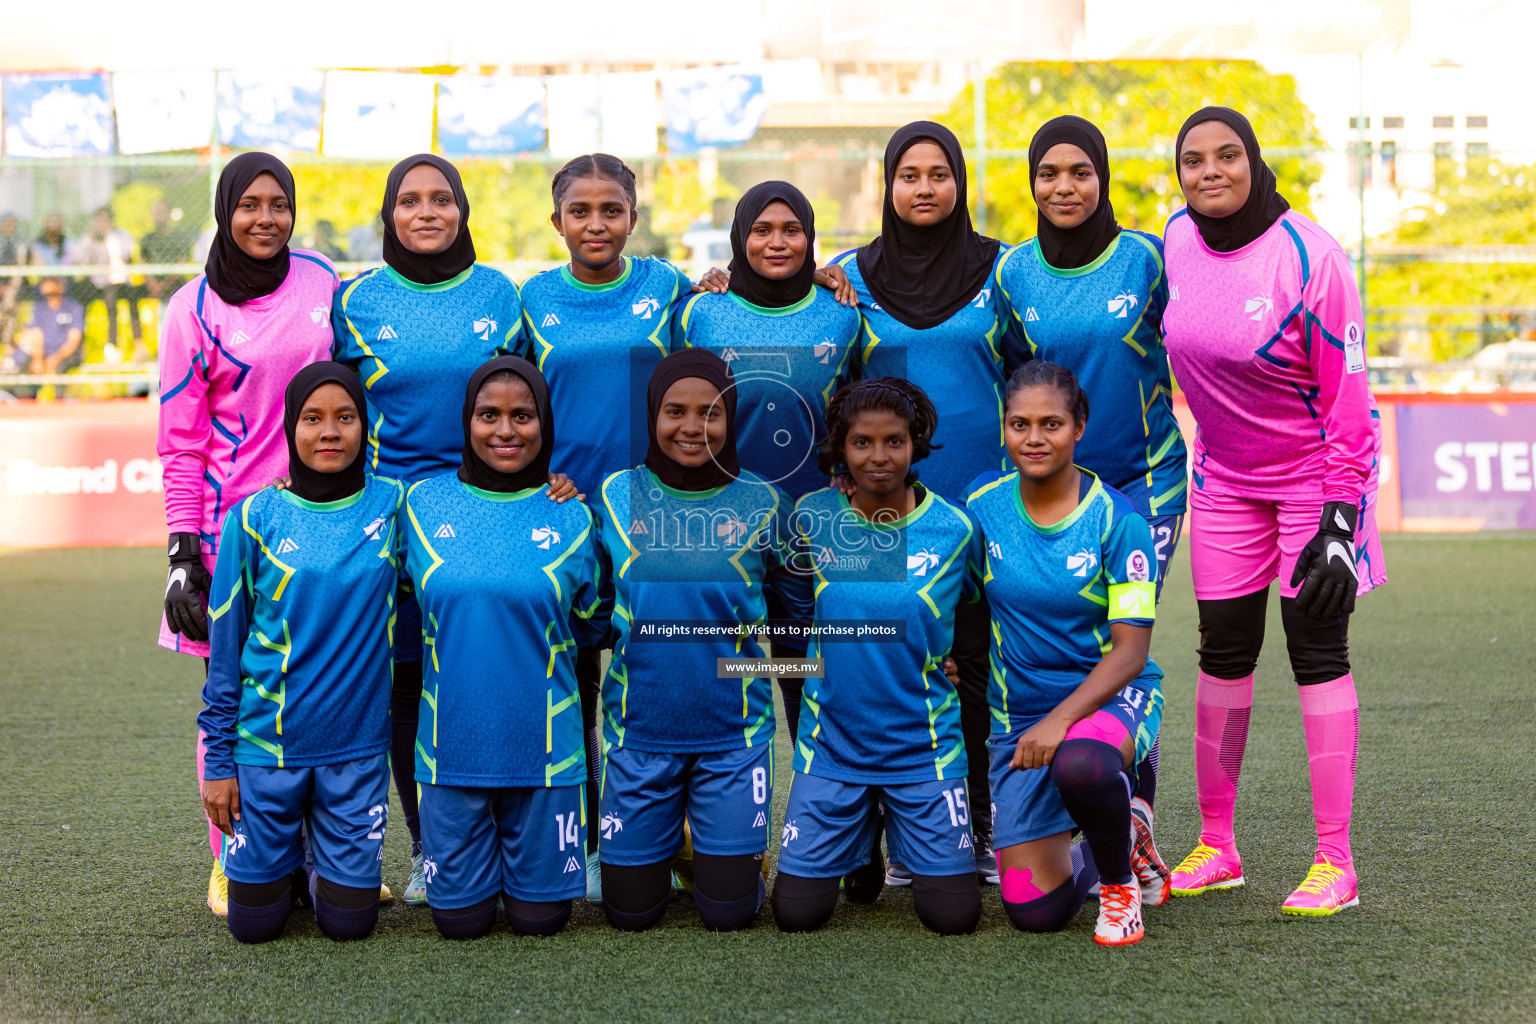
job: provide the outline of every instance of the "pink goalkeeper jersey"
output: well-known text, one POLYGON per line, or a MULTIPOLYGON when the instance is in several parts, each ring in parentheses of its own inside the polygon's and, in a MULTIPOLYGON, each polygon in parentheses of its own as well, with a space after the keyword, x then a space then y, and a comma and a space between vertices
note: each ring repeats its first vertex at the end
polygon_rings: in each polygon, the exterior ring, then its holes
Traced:
MULTIPOLYGON (((163 484, 168 533, 199 533, 205 562, 212 571, 222 519, 229 509, 289 469, 283 426, 283 394, 295 371, 310 363, 331 358, 333 335, 329 313, 339 277, 322 254, 290 249, 290 272, 282 285, 271 294, 234 306, 219 298, 201 275, 180 288, 168 303, 159 343, 160 401, 157 448, 164 470, 163 484)), ((206 647, 171 634, 162 626, 161 646, 206 656, 206 647)))
POLYGON ((1170 295, 1163 322, 1172 367, 1197 423, 1192 472, 1193 486, 1205 492, 1264 499, 1301 498, 1359 503, 1363 493, 1375 487, 1380 438, 1379 417, 1367 377, 1360 299, 1348 258, 1333 237, 1306 217, 1290 210, 1253 243, 1227 254, 1207 249, 1186 210, 1171 217, 1165 232, 1165 256, 1170 295))

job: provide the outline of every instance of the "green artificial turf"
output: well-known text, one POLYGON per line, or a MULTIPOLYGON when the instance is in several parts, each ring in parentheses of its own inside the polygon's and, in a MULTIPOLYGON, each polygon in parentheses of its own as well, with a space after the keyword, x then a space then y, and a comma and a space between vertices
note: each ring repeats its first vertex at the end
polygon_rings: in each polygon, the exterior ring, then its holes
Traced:
MULTIPOLYGON (((582 900, 566 932, 549 940, 517 939, 504 928, 472 944, 441 941, 425 908, 386 907, 372 940, 344 945, 325 940, 301 910, 281 940, 261 948, 238 946, 203 904, 210 859, 194 781, 194 732, 202 665, 154 646, 164 555, 146 550, 0 552, 0 1020, 242 1021, 905 1020, 915 1021, 1536 1020, 1536 942, 1529 871, 1536 848, 1536 754, 1531 657, 1536 601, 1536 536, 1388 537, 1389 586, 1361 603, 1350 637, 1363 711, 1354 837, 1362 904, 1328 920, 1282 918, 1278 908, 1311 861, 1313 835, 1302 725, 1273 601, 1238 809, 1237 832, 1249 885, 1149 909, 1144 943, 1113 951, 1092 944, 1093 903, 1060 935, 1016 933, 989 887, 979 933, 949 940, 925 933, 912 913, 909 891, 889 889, 873 908, 843 906, 820 934, 780 936, 768 914, 748 933, 708 935, 682 898, 652 934, 618 934, 582 900)), ((1153 654, 1167 673, 1157 840, 1172 863, 1198 838, 1192 766, 1196 629, 1186 558, 1180 553, 1160 613, 1153 654)), ((385 879, 399 891, 408 875, 408 841, 396 806, 386 845, 385 879)), ((777 809, 787 794, 789 753, 781 743, 777 809)))

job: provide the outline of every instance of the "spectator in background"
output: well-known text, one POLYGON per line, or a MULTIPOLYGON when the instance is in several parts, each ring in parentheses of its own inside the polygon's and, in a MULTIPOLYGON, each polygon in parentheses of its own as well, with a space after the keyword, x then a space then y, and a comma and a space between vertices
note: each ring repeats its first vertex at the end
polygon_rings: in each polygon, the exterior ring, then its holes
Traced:
POLYGON ((354 262, 383 263, 383 224, 381 220, 375 220, 369 224, 359 225, 351 229, 348 236, 348 250, 354 262))
MULTIPOLYGON (((23 283, 23 278, 6 276, 0 278, 0 359, 13 348, 15 341, 16 321, 23 283)), ((7 212, 0 215, 0 268, 27 265, 30 261, 30 248, 21 236, 18 220, 14 214, 7 212)))
POLYGON ((67 263, 68 247, 62 214, 55 212, 47 215, 41 232, 31 250, 31 262, 36 265, 57 266, 67 263))
POLYGON ((67 372, 79 364, 85 311, 79 302, 66 296, 64 280, 56 277, 42 279, 39 286, 41 298, 34 306, 30 320, 20 332, 18 347, 30 360, 27 371, 36 374, 53 374, 67 372))
MULTIPOLYGON (((143 262, 150 264, 176 264, 189 262, 191 257, 191 240, 178 224, 179 211, 173 212, 165 201, 157 200, 150 209, 155 228, 140 239, 140 256, 143 262)), ((186 276, 170 275, 145 276, 145 294, 162 303, 188 280, 186 276)))
POLYGON ((321 253, 334 262, 344 262, 348 259, 346 250, 338 243, 335 226, 331 221, 322 219, 316 222, 313 249, 321 253))
POLYGON ((82 305, 88 305, 98 297, 105 303, 107 317, 107 331, 108 361, 120 361, 121 357, 118 347, 118 305, 120 300, 128 300, 130 328, 134 339, 136 356, 143 354, 142 327, 137 306, 135 289, 130 286, 128 268, 133 256, 133 239, 127 231, 115 226, 110 208, 102 206, 95 214, 85 235, 78 239, 68 261, 76 265, 107 267, 106 272, 93 274, 82 283, 82 305))
POLYGON ((689 249, 689 261, 697 267, 722 267, 731 259, 730 226, 735 206, 731 200, 717 196, 712 203, 710 219, 706 222, 702 218, 690 226, 681 237, 681 243, 689 249))

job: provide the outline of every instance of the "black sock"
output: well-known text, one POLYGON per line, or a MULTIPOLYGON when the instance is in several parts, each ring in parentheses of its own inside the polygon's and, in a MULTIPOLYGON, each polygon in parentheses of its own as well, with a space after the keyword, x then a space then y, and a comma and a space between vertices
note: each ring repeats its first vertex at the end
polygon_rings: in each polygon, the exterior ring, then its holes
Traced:
POLYGON ((1117 748, 1098 739, 1068 739, 1058 747, 1050 767, 1051 777, 1066 809, 1080 828, 1091 850, 1103 884, 1128 884, 1133 878, 1130 862, 1131 838, 1129 780, 1122 770, 1123 756, 1117 748))
POLYGON ((1145 757, 1138 763, 1136 771, 1136 791, 1133 796, 1141 798, 1151 807, 1155 807, 1160 738, 1155 740, 1145 757))

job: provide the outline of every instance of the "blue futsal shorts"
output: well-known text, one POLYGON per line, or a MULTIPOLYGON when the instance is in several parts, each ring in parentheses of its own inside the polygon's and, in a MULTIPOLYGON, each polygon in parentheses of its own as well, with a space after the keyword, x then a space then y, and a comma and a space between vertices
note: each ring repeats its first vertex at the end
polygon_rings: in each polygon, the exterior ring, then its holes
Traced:
MULTIPOLYGON (((1077 827, 1065 808, 1051 779, 1049 766, 1027 770, 1014 769, 1011 764, 1019 739, 1036 722, 1030 722, 1009 733, 993 733, 987 740, 995 850, 1069 831, 1077 827)), ((1156 740, 1162 717, 1163 699, 1161 688, 1154 684, 1150 691, 1128 685, 1099 709, 1117 718, 1136 742, 1132 765, 1138 765, 1156 740)))
POLYGON ((918 875, 942 876, 969 874, 975 871, 973 839, 965 779, 935 780, 885 786, 846 783, 797 772, 792 779, 778 859, 778 871, 805 878, 841 877, 869 863, 878 821, 872 812, 877 802, 884 807, 887 842, 891 858, 918 875))
POLYGON ((774 759, 772 742, 723 752, 699 754, 652 753, 611 745, 604 758, 599 826, 600 861, 620 867, 652 864, 670 858, 682 845, 684 819, 686 815, 694 850, 707 855, 730 856, 765 852, 771 832, 774 759))
POLYGON ((419 783, 423 862, 429 906, 446 910, 468 907, 502 893, 527 902, 556 902, 583 896, 586 890, 586 816, 584 784, 555 787, 459 787, 419 783))
POLYGON ((1181 536, 1185 516, 1183 512, 1178 514, 1149 517, 1148 524, 1151 532, 1157 564, 1156 596, 1159 600, 1167 575, 1167 568, 1172 559, 1181 536))
POLYGON ((382 753, 334 765, 294 768, 236 765, 241 818, 233 823, 234 836, 224 835, 221 860, 226 876, 239 883, 256 884, 276 881, 304 865, 305 858, 303 839, 307 830, 316 870, 322 878, 343 886, 376 889, 381 883, 382 846, 388 810, 387 790, 389 775, 387 754, 382 753))

